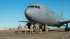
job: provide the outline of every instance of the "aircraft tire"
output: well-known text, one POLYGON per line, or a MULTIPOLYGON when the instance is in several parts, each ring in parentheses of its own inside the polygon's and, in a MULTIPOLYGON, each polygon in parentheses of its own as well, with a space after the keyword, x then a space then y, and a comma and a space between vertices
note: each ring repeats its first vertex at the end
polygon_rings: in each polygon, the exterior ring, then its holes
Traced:
POLYGON ((65 28, 65 31, 69 31, 69 28, 65 28))

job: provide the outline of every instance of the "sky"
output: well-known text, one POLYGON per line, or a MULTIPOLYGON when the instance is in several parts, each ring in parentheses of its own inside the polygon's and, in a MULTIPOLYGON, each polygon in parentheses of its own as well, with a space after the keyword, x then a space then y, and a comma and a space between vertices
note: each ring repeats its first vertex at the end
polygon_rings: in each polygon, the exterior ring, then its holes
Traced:
POLYGON ((70 19, 70 0, 0 0, 0 28, 16 28, 20 23, 23 27, 26 23, 22 22, 24 23, 17 22, 20 21, 27 21, 26 16, 25 18, 24 12, 29 4, 36 3, 38 3, 48 7, 50 9, 55 12, 59 15, 61 15, 62 7, 63 9, 63 14, 64 12, 63 17, 66 19, 70 19))

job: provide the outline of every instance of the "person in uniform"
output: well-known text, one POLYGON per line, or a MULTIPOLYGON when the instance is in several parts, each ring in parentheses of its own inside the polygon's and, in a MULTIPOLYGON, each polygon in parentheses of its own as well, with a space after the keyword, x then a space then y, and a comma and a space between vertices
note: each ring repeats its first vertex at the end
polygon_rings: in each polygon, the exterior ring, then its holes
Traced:
POLYGON ((25 24, 24 29, 25 34, 28 33, 28 26, 26 25, 25 24))
POLYGON ((39 23, 35 24, 35 29, 36 27, 35 31, 36 29, 36 33, 39 33, 39 24, 37 24, 39 23))
POLYGON ((21 32, 22 28, 23 27, 19 24, 18 28, 18 32, 21 32))
POLYGON ((30 30, 30 34, 33 33, 33 29, 34 25, 32 24, 31 23, 30 30))
POLYGON ((45 28, 45 32, 48 33, 48 25, 46 23, 45 28))

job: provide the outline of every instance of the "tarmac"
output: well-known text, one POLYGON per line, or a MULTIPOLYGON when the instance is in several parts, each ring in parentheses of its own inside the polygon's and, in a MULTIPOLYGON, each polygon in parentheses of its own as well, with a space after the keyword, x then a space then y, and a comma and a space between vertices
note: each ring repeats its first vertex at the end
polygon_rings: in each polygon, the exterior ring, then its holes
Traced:
POLYGON ((31 34, 22 34, 21 32, 17 34, 16 35, 14 31, 10 31, 2 30, 4 31, 0 31, 0 39, 70 39, 70 32, 58 31, 51 31, 47 33, 43 32, 38 33, 40 34, 35 33, 31 34))

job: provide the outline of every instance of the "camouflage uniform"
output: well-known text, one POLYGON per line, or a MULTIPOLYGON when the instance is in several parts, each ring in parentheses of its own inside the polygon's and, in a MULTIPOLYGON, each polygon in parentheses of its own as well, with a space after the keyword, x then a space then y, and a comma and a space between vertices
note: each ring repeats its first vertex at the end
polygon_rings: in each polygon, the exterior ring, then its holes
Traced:
POLYGON ((39 33, 39 24, 37 23, 36 25, 35 23, 36 33, 39 33))
POLYGON ((28 26, 26 24, 24 27, 25 34, 28 33, 28 26))
POLYGON ((33 33, 33 25, 34 27, 33 23, 30 27, 30 33, 33 33))
POLYGON ((46 23, 45 28, 45 32, 49 33, 48 32, 48 25, 46 23))
POLYGON ((19 24, 18 28, 18 32, 21 32, 22 28, 23 27, 19 24))

